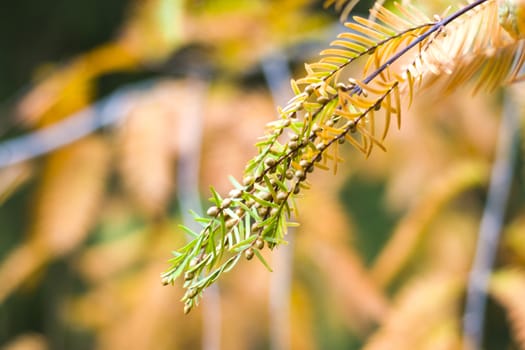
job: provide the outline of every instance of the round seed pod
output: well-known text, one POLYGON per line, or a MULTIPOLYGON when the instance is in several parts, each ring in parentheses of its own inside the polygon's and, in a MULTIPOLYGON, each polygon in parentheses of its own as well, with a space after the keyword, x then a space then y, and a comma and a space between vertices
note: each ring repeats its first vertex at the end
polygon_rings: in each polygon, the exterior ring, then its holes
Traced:
POLYGON ((345 128, 346 128, 352 133, 354 133, 356 130, 356 123, 353 121, 348 121, 346 125, 345 124, 345 128))
POLYGON ((231 229, 233 227, 237 224, 238 220, 234 218, 230 218, 232 219, 228 219, 225 223, 225 227, 228 229, 231 229))
POLYGON ((296 141, 290 141, 288 144, 289 149, 293 151, 297 149, 298 147, 298 142, 296 141))
POLYGON ((300 186, 297 184, 294 188, 293 193, 296 194, 296 195, 300 193, 300 186))
POLYGON ((251 231, 254 233, 260 232, 261 230, 261 228, 259 224, 257 223, 253 223, 251 227, 251 231))
POLYGON ((241 216, 244 214, 244 209, 239 207, 239 209, 238 207, 235 211, 235 214, 240 217, 241 216))
POLYGON ((243 180, 243 184, 244 186, 248 186, 253 184, 255 179, 254 178, 253 176, 245 176, 243 180))
POLYGON ((222 201, 221 206, 221 208, 227 208, 231 205, 232 201, 230 198, 226 198, 222 201))
POLYGON ((258 238, 255 242, 255 247, 260 250, 264 248, 265 243, 263 242, 265 241, 260 238, 258 238))
POLYGON ((322 143, 320 143, 315 146, 318 151, 322 151, 325 147, 325 144, 321 142, 322 143))
POLYGON ((281 202, 287 199, 288 195, 286 192, 282 191, 278 192, 276 198, 277 202, 281 202))
POLYGON ((251 260, 253 258, 254 254, 254 252, 252 248, 247 248, 249 249, 246 249, 244 253, 245 257, 247 260, 251 260))
POLYGON ((304 159, 302 159, 299 164, 302 168, 305 168, 309 166, 310 164, 310 162, 304 159))
POLYGON ((270 216, 274 216, 278 215, 279 211, 279 209, 277 208, 272 208, 270 212, 270 216))
POLYGON ((262 207, 258 208, 258 214, 261 216, 265 216, 268 212, 268 208, 266 207, 262 207))
POLYGON ((275 165, 276 163, 276 162, 274 158, 266 158, 264 162, 267 167, 271 167, 275 165))
POLYGON ((344 83, 340 82, 336 84, 336 88, 343 91, 347 91, 347 87, 344 83))
POLYGON ((207 212, 206 212, 208 216, 212 216, 214 217, 218 215, 219 211, 219 210, 216 206, 212 206, 208 208, 207 212))
POLYGON ((330 98, 326 96, 319 96, 316 101, 317 102, 321 104, 324 104, 330 101, 330 98))
POLYGON ((272 194, 268 192, 260 192, 259 197, 260 199, 268 201, 269 200, 272 198, 272 194))
POLYGON ((295 173, 295 177, 300 181, 301 181, 305 180, 306 176, 304 172, 305 171, 299 170, 298 169, 295 173))
POLYGON ((286 171, 285 174, 286 179, 290 180, 292 179, 294 175, 293 171, 289 169, 289 170, 286 171))
POLYGON ((229 192, 229 196, 232 198, 237 198, 241 197, 242 193, 242 190, 238 189, 234 189, 229 192))

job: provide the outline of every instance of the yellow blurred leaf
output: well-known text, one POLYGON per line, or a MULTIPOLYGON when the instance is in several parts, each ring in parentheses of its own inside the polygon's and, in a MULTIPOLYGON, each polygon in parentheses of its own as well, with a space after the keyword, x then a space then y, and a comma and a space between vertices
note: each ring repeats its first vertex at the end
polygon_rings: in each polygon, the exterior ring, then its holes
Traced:
POLYGON ((6 345, 2 347, 2 350, 44 350, 49 349, 47 342, 44 336, 40 334, 34 333, 25 333, 18 336, 12 341, 6 345))
POLYGON ((137 60, 127 49, 118 44, 106 44, 92 50, 78 57, 70 63, 53 71, 48 73, 48 77, 39 82, 35 86, 18 104, 18 112, 23 123, 32 126, 43 126, 51 124, 82 109, 89 104, 93 96, 93 79, 102 74, 109 72, 134 69, 137 65, 137 60))
POLYGON ((20 164, 3 169, 0 170, 0 205, 4 203, 17 189, 31 177, 32 173, 32 167, 25 163, 20 164))
POLYGON ((163 83, 150 92, 138 97, 134 107, 126 118, 119 130, 118 139, 119 169, 127 190, 143 212, 149 216, 156 217, 164 213, 174 187, 175 179, 174 163, 176 154, 175 143, 178 134, 179 118, 188 117, 184 113, 184 108, 179 106, 180 101, 185 101, 188 95, 183 83, 163 83))
POLYGON ((30 238, 55 255, 61 255, 69 252, 80 244, 86 237, 96 218, 101 200, 103 196, 110 158, 105 141, 97 136, 91 136, 61 149, 47 157, 43 172, 43 177, 39 187, 38 194, 33 204, 34 212, 30 230, 30 238))
POLYGON ((414 252, 426 229, 441 208, 453 198, 470 187, 478 185, 487 180, 487 169, 483 164, 475 163, 461 163, 444 174, 442 173, 428 185, 426 192, 420 198, 419 202, 415 204, 413 208, 399 223, 386 246, 382 249, 373 266, 371 272, 373 279, 383 286, 388 285, 402 269, 414 252))
POLYGON ((456 317, 461 289, 459 281, 453 276, 435 274, 417 278, 404 286, 403 290, 397 297, 388 315, 376 333, 371 336, 363 349, 368 350, 390 350, 423 349, 420 344, 425 342, 444 322, 449 322, 456 317))
POLYGON ((180 0, 145 0, 137 2, 128 21, 124 27, 119 42, 143 62, 146 63, 154 63, 166 59, 178 45, 182 43, 184 37, 183 28, 183 14, 184 10, 183 6, 186 1, 180 0))

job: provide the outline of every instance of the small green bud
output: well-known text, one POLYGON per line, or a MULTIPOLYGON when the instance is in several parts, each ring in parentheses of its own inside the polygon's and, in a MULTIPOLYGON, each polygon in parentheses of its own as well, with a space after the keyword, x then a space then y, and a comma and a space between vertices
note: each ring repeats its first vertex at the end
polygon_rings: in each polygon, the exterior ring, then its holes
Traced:
POLYGON ((189 289, 187 293, 189 298, 192 299, 196 297, 198 293, 198 290, 195 288, 189 289))
POLYGON ((192 271, 188 271, 187 273, 186 271, 184 278, 186 281, 191 280, 195 277, 195 273, 192 271))

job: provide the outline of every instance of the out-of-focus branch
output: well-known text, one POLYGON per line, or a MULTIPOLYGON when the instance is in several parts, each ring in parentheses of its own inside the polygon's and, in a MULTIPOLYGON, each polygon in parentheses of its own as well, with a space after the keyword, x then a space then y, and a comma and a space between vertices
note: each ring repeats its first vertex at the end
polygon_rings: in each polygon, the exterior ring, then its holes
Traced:
POLYGON ((512 181, 519 140, 519 115, 516 103, 508 93, 505 97, 503 116, 500 128, 499 139, 488 191, 488 195, 480 226, 476 251, 468 283, 466 305, 463 325, 465 340, 464 346, 465 350, 474 350, 481 349, 483 334, 484 315, 486 306, 487 290, 489 279, 494 262, 496 254, 507 202, 512 181))
POLYGON ((66 118, 62 121, 32 133, 11 139, 0 143, 0 168, 5 167, 26 161, 53 151, 82 138, 102 128, 115 124, 128 114, 133 105, 133 101, 136 93, 150 87, 156 81, 148 81, 125 87, 85 109, 66 118))

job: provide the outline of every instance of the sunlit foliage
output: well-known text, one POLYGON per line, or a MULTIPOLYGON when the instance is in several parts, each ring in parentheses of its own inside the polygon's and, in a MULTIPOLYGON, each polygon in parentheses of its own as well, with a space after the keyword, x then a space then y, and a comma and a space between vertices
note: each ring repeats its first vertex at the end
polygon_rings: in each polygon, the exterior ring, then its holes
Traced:
MULTIPOLYGON (((10 119, 2 141, 16 134, 19 128, 29 135, 58 124, 66 138, 84 127, 90 134, 3 169, 0 173, 0 219, 4 237, 0 258, 0 314, 0 346, 10 349, 188 349, 211 345, 227 349, 272 348, 311 349, 460 349, 463 345, 464 301, 497 141, 503 94, 523 113, 521 74, 525 60, 522 10, 520 2, 487 0, 463 3, 405 1, 368 3, 348 0, 216 1, 150 0, 126 3, 125 18, 111 40, 54 64, 35 67, 34 82, 8 105, 10 119), (279 108, 272 98, 263 66, 277 57, 291 70, 290 100, 279 108), (74 114, 90 107, 88 122, 67 126, 74 114), (338 16, 347 22, 335 27, 338 16)), ((519 297, 524 294, 525 239, 523 227, 523 161, 520 154, 494 273, 490 275, 486 349, 524 348, 525 315, 519 297)), ((34 148, 4 148, 0 145, 0 161, 31 152, 34 148)), ((58 142, 59 138, 37 140, 42 148, 58 142)))

